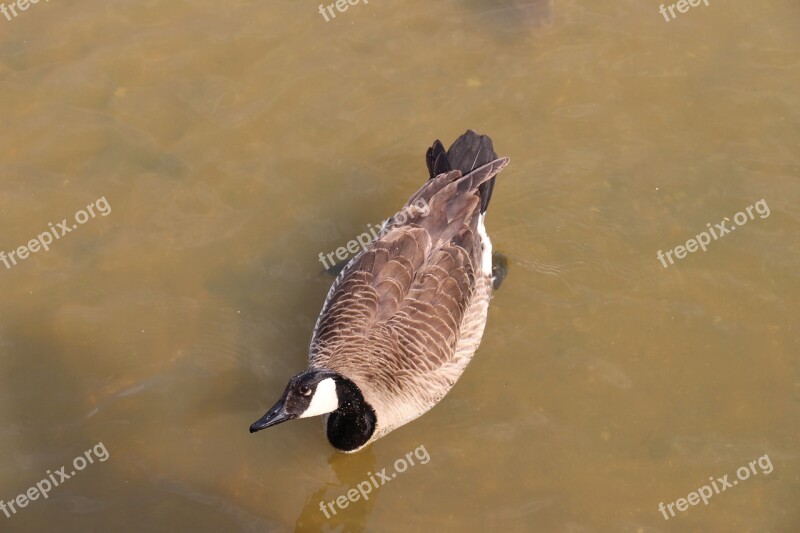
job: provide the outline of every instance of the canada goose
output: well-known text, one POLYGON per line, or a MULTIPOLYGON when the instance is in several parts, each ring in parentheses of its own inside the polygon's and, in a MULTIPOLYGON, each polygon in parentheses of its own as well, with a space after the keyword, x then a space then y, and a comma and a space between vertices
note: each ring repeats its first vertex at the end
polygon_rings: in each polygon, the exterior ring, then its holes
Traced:
POLYGON ((252 433, 292 419, 322 415, 329 443, 339 451, 352 453, 423 414, 441 400, 454 385, 478 347, 483 333, 492 289, 492 247, 483 222, 497 174, 510 160, 496 157, 491 139, 470 130, 457 139, 447 152, 438 139, 426 153, 430 178, 409 200, 400 215, 388 219, 375 241, 347 264, 334 281, 312 333, 308 370, 292 377, 278 402, 249 428, 252 433), (422 200, 430 207, 425 211, 411 208, 422 200))

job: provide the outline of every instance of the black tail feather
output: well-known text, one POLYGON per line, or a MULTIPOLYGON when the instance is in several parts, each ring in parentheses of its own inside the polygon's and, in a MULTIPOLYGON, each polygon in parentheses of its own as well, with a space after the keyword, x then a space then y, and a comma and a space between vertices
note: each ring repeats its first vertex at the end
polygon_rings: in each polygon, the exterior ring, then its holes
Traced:
POLYGON ((438 175, 448 171, 453 170, 450 166, 446 152, 442 143, 437 139, 428 150, 426 156, 426 160, 431 180, 438 175))
MULTIPOLYGON (((452 170, 459 170, 464 175, 499 158, 493 149, 492 139, 485 135, 479 135, 472 130, 468 130, 457 139, 446 152, 441 142, 437 139, 428 150, 426 156, 426 160, 431 179, 444 172, 452 170)), ((493 178, 482 185, 478 188, 481 199, 481 205, 480 212, 483 213, 487 210, 494 186, 495 178, 493 178)))

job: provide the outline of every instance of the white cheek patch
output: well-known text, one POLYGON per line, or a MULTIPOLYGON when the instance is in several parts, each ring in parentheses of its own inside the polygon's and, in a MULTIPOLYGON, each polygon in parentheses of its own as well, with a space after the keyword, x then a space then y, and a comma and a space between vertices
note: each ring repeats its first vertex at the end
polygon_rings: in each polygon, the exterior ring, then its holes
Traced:
POLYGON ((303 418, 321 415, 335 411, 339 406, 338 397, 336 391, 336 384, 332 378, 327 378, 319 382, 313 395, 309 407, 297 418, 303 418))

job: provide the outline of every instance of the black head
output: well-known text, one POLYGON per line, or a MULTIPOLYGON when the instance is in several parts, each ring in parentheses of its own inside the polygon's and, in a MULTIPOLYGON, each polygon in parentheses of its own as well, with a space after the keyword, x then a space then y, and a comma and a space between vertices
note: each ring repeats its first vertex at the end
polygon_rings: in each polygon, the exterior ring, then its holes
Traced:
POLYGON ((342 380, 342 376, 330 370, 309 370, 291 378, 283 394, 276 404, 261 418, 250 426, 251 433, 297 418, 302 418, 320 415, 332 412, 339 408, 341 403, 338 390, 338 383, 342 380))

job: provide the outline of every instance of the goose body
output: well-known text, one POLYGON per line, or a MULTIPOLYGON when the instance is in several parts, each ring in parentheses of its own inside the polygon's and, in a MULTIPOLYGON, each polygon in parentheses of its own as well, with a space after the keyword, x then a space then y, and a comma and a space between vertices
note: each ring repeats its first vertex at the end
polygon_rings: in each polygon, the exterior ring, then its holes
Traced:
POLYGON ((438 140, 426 153, 430 179, 409 199, 402 211, 387 221, 372 244, 348 263, 334 281, 312 333, 308 370, 292 378, 278 403, 250 428, 251 433, 294 418, 322 415, 329 443, 342 452, 354 452, 423 414, 440 401, 455 384, 479 346, 485 325, 492 291, 492 246, 483 224, 496 175, 509 161, 496 156, 490 138, 468 130, 446 151, 438 140))

